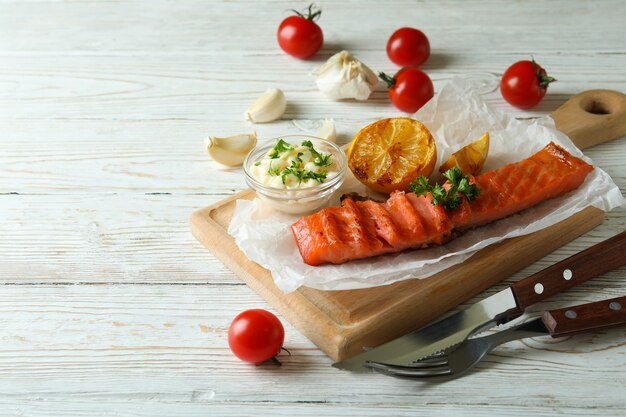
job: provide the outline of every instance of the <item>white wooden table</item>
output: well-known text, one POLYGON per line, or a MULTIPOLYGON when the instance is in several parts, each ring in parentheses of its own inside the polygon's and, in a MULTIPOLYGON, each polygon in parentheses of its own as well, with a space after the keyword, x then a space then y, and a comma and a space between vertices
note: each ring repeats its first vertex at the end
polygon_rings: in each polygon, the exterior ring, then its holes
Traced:
MULTIPOLYGON (((531 112, 514 111, 496 92, 487 96, 490 104, 521 117, 545 115, 582 89, 605 88, 626 91, 626 3, 619 1, 489 2, 321 1, 325 46, 313 61, 300 61, 283 54, 275 42, 275 30, 288 9, 306 7, 302 2, 190 1, 83 1, 73 2, 0 0, 0 329, 0 416, 226 416, 237 415, 298 416, 340 415, 373 416, 545 415, 626 416, 626 330, 620 329, 558 341, 530 340, 506 344, 467 378, 434 387, 377 375, 352 375, 330 367, 331 360, 286 322, 286 345, 292 352, 282 367, 246 365, 229 353, 226 336, 230 320, 243 309, 271 308, 193 239, 188 227, 188 214, 245 188, 241 170, 223 170, 208 159, 203 148, 204 136, 256 131, 263 140, 279 134, 300 132, 291 119, 335 118, 341 142, 347 142, 360 127, 381 117, 402 115, 389 104, 382 86, 367 103, 329 101, 320 94, 307 72, 338 50, 348 49, 376 70, 395 71, 383 48, 392 30, 405 25, 420 27, 430 38, 433 54, 425 66, 438 91, 452 76, 479 73, 501 74, 509 64, 532 55, 558 79, 543 102, 531 112), (242 113, 261 92, 274 86, 285 90, 290 103, 282 121, 253 127, 244 123, 242 113)), ((611 211, 602 225, 510 278, 516 280, 617 233, 626 227, 626 209, 611 211)), ((622 268, 536 308, 554 307, 626 294, 626 271, 622 268)), ((586 154, 611 175, 623 192, 626 187, 626 142, 623 138, 588 150, 586 154)))

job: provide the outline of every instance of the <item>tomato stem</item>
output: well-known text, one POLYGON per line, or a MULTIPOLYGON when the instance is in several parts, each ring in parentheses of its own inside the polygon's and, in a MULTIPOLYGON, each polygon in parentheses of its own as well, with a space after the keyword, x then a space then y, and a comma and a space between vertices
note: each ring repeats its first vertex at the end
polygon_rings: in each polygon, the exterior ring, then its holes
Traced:
POLYGON ((382 80, 387 84, 387 88, 390 89, 391 89, 395 86, 396 82, 396 80, 395 76, 391 77, 386 74, 383 72, 379 72, 378 77, 382 80))
POLYGON ((545 90, 549 85, 551 83, 555 81, 557 81, 554 77, 548 76, 544 68, 540 70, 533 57, 532 59, 533 69, 538 79, 540 87, 545 90))
POLYGON ((308 20, 313 21, 317 20, 321 15, 322 12, 321 9, 314 10, 316 7, 314 3, 311 3, 306 10, 307 15, 305 17, 304 13, 298 11, 294 9, 290 9, 298 16, 304 18, 308 20))
POLYGON ((287 352, 289 356, 291 356, 291 352, 287 349, 283 347, 281 347, 280 351, 274 356, 264 361, 257 364, 258 365, 260 365, 266 362, 270 361, 278 365, 278 366, 282 366, 282 362, 279 361, 277 357, 280 352, 284 350, 285 351, 287 352))
POLYGON ((279 361, 276 356, 273 356, 270 360, 279 366, 282 366, 282 362, 279 361))

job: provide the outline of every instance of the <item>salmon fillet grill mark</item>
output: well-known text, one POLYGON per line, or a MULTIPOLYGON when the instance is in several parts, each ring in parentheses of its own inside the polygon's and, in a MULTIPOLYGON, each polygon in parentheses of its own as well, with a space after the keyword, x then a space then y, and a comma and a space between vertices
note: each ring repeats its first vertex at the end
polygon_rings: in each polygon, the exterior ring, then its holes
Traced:
POLYGON ((480 175, 474 179, 481 190, 480 195, 471 202, 464 199, 460 207, 452 211, 444 210, 440 205, 432 205, 432 195, 417 196, 413 193, 394 192, 386 202, 344 200, 341 207, 330 207, 300 219, 292 225, 292 231, 304 262, 314 266, 328 263, 339 264, 349 261, 435 244, 443 244, 451 238, 453 230, 465 230, 492 222, 573 190, 580 186, 593 167, 581 159, 573 156, 553 142, 529 158, 480 175))

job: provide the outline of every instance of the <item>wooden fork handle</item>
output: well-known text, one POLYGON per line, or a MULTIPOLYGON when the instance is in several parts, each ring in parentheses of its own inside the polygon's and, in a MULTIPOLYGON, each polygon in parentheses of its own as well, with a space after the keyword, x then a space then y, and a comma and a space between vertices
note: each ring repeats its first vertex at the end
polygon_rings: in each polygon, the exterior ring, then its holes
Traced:
POLYGON ((549 330, 552 337, 558 337, 593 330, 626 325, 626 296, 600 301, 567 308, 547 311, 543 313, 542 319, 547 329, 549 330))
POLYGON ((511 285, 518 307, 523 310, 534 304, 607 272, 620 267, 626 264, 626 231, 597 244, 556 264, 519 281, 511 285))

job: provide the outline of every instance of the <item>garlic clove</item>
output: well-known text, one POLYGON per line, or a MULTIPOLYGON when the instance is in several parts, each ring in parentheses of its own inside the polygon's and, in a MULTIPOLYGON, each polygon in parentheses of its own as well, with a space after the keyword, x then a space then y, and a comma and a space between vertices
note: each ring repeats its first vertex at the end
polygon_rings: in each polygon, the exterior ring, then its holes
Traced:
POLYGON ((319 129, 315 134, 316 137, 322 138, 328 140, 332 142, 336 142, 336 135, 335 124, 333 119, 324 119, 319 129))
POLYGON ((212 136, 206 139, 208 144, 209 140, 213 145, 230 151, 237 152, 247 152, 251 149, 256 145, 257 138, 256 131, 251 134, 242 134, 226 137, 218 137, 212 136))
POLYGON ((377 75, 368 67, 346 51, 341 51, 328 59, 328 61, 313 71, 312 75, 316 76, 316 83, 321 92, 331 99, 337 100, 346 99, 367 100, 372 92, 375 90, 379 82, 377 75))
POLYGON ((244 115, 247 121, 254 123, 262 123, 274 121, 282 116, 285 112, 287 103, 284 93, 279 89, 274 88, 268 90, 255 101, 247 110, 244 115))
POLYGON ((240 166, 249 152, 256 146, 257 140, 256 132, 251 134, 243 134, 226 137, 220 137, 210 136, 205 141, 205 146, 208 154, 214 161, 227 166, 240 166))

